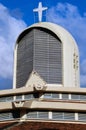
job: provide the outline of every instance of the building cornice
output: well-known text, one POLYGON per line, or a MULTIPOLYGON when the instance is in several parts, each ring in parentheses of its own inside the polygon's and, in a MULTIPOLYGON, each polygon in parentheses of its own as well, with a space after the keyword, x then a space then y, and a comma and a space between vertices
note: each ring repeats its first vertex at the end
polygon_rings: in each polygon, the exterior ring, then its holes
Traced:
POLYGON ((0 92, 0 96, 13 95, 19 94, 32 93, 33 91, 33 93, 37 91, 41 92, 39 91, 44 92, 56 92, 69 93, 75 93, 86 94, 86 88, 80 88, 66 87, 60 87, 57 85, 49 85, 51 86, 47 85, 43 87, 45 87, 45 89, 39 90, 35 90, 34 87, 24 87, 15 89, 1 90, 0 92))

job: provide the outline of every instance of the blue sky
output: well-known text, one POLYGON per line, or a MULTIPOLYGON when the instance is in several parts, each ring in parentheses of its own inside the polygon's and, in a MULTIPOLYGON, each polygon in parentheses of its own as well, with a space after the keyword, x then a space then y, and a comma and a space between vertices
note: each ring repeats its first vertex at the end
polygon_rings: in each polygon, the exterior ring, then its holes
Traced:
MULTIPOLYGON (((37 7, 38 7, 39 0, 20 0, 22 1, 16 0, 0 0, 0 89, 5 89, 12 88, 13 70, 13 52, 15 44, 16 39, 20 32, 28 26, 29 26, 34 23, 34 18, 33 9, 37 7)), ((43 4, 43 6, 47 6, 48 7, 47 14, 47 21, 55 23, 60 25, 67 29, 74 37, 78 45, 80 54, 80 73, 81 87, 86 87, 86 41, 86 1, 84 0, 83 2, 80 0, 41 0, 40 2, 44 3, 43 4)))

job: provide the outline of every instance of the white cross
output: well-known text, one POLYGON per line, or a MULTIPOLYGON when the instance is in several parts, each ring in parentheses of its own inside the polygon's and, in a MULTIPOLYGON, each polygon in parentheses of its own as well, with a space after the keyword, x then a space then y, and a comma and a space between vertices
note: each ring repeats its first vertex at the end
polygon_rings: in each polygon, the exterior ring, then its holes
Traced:
POLYGON ((42 2, 39 2, 38 8, 34 9, 33 8, 33 12, 38 12, 39 22, 43 21, 42 20, 42 12, 45 10, 47 10, 47 7, 42 7, 42 2))

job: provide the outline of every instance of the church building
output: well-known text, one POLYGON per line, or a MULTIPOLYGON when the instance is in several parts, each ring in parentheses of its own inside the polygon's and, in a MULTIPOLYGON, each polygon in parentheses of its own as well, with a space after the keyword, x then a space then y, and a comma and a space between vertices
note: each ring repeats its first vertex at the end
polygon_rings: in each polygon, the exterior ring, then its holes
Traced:
POLYGON ((25 29, 18 37, 15 44, 14 55, 14 68, 13 85, 13 89, 5 90, 0 91, 0 129, 3 130, 33 130, 31 129, 38 130, 85 130, 86 128, 86 88, 80 88, 80 81, 79 58, 79 53, 78 49, 77 44, 71 34, 67 30, 60 26, 53 23, 47 22, 42 22, 42 11, 47 9, 46 7, 42 7, 42 3, 40 1, 38 8, 32 11, 38 11, 39 17, 39 22, 32 25, 25 29))

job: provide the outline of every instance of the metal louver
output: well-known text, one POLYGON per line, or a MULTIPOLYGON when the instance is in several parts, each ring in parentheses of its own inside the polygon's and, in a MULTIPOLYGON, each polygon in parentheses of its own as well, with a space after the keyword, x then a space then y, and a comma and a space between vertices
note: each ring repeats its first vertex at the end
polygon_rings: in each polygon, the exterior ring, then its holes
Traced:
POLYGON ((42 119, 48 119, 49 117, 48 116, 48 112, 46 111, 30 111, 32 112, 27 112, 27 118, 32 118, 35 119, 33 118, 42 119))
POLYGON ((63 120, 63 112, 52 112, 52 119, 59 120, 63 120))
POLYGON ((67 99, 68 101, 69 97, 69 94, 62 94, 62 98, 63 100, 67 99))
POLYGON ((80 95, 80 100, 86 100, 86 95, 80 95))
POLYGON ((7 112, 0 112, 0 121, 7 120, 11 120, 16 118, 20 118, 20 113, 17 109, 17 111, 7 112))
POLYGON ((76 94, 71 94, 71 99, 74 100, 80 100, 80 95, 76 94))
POLYGON ((44 93, 44 98, 53 99, 59 99, 59 93, 44 93))
POLYGON ((44 29, 34 29, 34 70, 36 70, 47 83, 56 83, 61 84, 62 82, 62 45, 58 38, 52 33, 44 29))
POLYGON ((81 121, 86 121, 86 113, 78 113, 78 120, 81 121))
POLYGON ((22 95, 16 95, 16 101, 22 100, 22 95))
POLYGON ((75 113, 69 112, 64 112, 63 115, 64 120, 75 120, 75 113))
POLYGON ((58 120, 75 120, 75 113, 67 112, 52 112, 53 118, 53 119, 58 120))
POLYGON ((27 112, 27 118, 34 118, 32 119, 37 118, 37 111, 29 111, 31 112, 27 112))
POLYGON ((28 79, 30 74, 32 71, 33 70, 37 71, 38 73, 47 83, 51 84, 62 84, 62 44, 58 37, 52 32, 46 29, 40 28, 34 28, 31 30, 19 41, 17 51, 17 69, 16 84, 17 88, 20 87, 24 86, 28 79))
POLYGON ((24 86, 28 79, 31 72, 32 72, 33 66, 33 46, 34 36, 33 31, 31 31, 26 35, 25 35, 19 43, 18 45, 17 52, 17 72, 16 76, 17 74, 16 80, 16 84, 17 88, 20 87, 24 86))
POLYGON ((4 97, 0 97, 0 102, 9 102, 13 101, 13 96, 8 96, 4 97))
POLYGON ((34 95, 32 94, 25 94, 24 97, 25 101, 26 100, 34 99, 34 95))
POLYGON ((48 116, 48 112, 43 111, 39 111, 38 114, 38 118, 43 119, 48 119, 49 117, 48 116))

